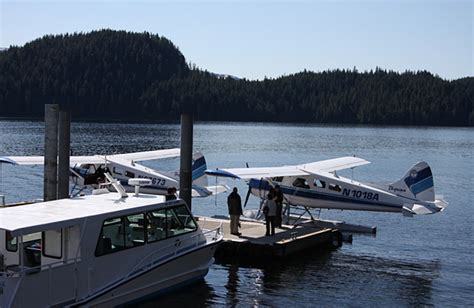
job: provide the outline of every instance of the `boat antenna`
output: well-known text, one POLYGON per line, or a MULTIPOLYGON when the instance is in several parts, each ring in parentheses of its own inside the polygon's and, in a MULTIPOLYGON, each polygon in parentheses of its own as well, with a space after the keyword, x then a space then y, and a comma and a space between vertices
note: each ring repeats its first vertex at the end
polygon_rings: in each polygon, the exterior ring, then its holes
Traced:
POLYGON ((104 173, 104 174, 107 179, 110 183, 121 196, 121 198, 127 198, 128 196, 120 182, 115 179, 107 172, 104 173))

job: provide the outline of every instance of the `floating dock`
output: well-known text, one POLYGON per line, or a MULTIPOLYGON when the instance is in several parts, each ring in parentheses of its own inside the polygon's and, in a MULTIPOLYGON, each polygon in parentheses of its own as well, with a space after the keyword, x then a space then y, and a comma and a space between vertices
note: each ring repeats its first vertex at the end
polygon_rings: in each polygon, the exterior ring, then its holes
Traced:
POLYGON ((240 236, 230 234, 230 220, 223 218, 198 217, 198 222, 202 229, 210 229, 215 228, 222 224, 224 235, 224 241, 216 250, 215 257, 217 261, 222 262, 252 263, 279 258, 284 258, 288 256, 309 249, 330 248, 336 248, 342 246, 342 233, 338 230, 334 228, 321 227, 311 223, 303 223, 296 226, 285 225, 280 228, 275 228, 275 236, 265 236, 266 231, 266 227, 263 222, 241 221, 240 236))

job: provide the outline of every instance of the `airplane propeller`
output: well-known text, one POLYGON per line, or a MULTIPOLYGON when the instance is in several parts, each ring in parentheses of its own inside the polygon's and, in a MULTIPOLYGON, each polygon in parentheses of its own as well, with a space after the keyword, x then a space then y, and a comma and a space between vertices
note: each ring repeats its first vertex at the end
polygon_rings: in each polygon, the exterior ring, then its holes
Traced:
MULTIPOLYGON (((249 188, 245 199, 244 205, 244 209, 246 206, 251 193, 251 188, 249 184, 249 188)), ((247 161, 246 163, 246 167, 249 168, 249 165, 247 161)))
POLYGON ((245 208, 249 199, 251 192, 251 188, 249 184, 249 188, 245 199, 244 205, 244 209, 245 208))

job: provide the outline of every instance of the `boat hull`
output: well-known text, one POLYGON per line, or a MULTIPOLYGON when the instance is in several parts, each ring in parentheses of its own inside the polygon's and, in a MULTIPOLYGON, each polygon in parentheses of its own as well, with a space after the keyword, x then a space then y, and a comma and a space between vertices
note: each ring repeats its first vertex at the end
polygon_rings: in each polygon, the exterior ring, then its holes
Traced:
POLYGON ((207 273, 214 260, 213 257, 217 244, 210 244, 187 253, 162 264, 159 264, 130 277, 128 280, 121 282, 114 286, 90 296, 83 301, 71 305, 71 306, 108 307, 129 303, 153 295, 157 295, 183 286, 203 278, 207 273))

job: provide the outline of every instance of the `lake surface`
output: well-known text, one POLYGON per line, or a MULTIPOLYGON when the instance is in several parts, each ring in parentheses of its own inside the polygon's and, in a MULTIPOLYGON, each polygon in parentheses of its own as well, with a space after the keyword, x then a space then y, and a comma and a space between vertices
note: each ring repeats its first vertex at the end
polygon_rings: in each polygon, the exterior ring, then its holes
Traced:
MULTIPOLYGON (((473 161, 474 133, 473 128, 414 128, 347 126, 326 126, 228 123, 196 123, 194 129, 194 149, 204 152, 209 168, 223 167, 270 166, 297 164, 348 155, 356 155, 373 162, 343 175, 367 182, 389 182, 401 178, 413 163, 424 160, 430 164, 434 177, 436 194, 442 195, 450 204, 443 213, 409 218, 396 214, 322 210, 320 218, 342 220, 352 223, 377 226, 377 237, 356 235, 352 244, 346 244, 334 251, 311 251, 281 263, 270 262, 258 268, 242 267, 224 264, 214 264, 204 281, 141 305, 148 307, 159 305, 210 306, 284 306, 297 304, 301 306, 470 306, 474 305, 473 210, 474 165, 473 161)), ((71 140, 74 155, 107 154, 179 147, 180 129, 178 124, 73 123, 71 140)), ((32 121, 4 121, 0 122, 0 155, 43 155, 43 123, 32 121)), ((42 167, 9 166, 3 165, 0 192, 7 195, 7 202, 42 198, 42 167)), ((214 197, 193 200, 193 211, 199 215, 226 214, 226 193, 214 197)), ((153 167, 170 170, 178 167, 180 161, 173 159, 148 164, 153 167)), ((246 193, 245 183, 229 179, 228 186, 238 186, 242 196, 246 193)), ((258 200, 252 197, 247 208, 257 208, 258 200)))

